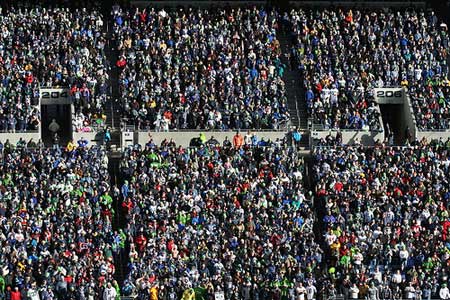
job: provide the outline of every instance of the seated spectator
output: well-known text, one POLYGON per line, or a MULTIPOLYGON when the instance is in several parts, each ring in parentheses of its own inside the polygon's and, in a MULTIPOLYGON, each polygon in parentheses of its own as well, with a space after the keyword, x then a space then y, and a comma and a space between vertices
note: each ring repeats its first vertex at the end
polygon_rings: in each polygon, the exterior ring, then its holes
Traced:
POLYGON ((414 115, 418 129, 422 131, 445 130, 450 129, 450 114, 449 110, 450 98, 450 81, 446 80, 437 80, 424 85, 416 85, 410 86, 410 97, 414 110, 414 115))

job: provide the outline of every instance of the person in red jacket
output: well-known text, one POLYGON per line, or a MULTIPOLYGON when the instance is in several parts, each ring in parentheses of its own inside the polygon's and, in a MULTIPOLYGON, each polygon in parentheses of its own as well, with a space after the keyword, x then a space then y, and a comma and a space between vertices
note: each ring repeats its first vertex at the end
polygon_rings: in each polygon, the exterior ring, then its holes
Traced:
POLYGON ((449 219, 443 222, 442 239, 444 241, 448 240, 447 239, 447 237, 450 232, 450 219, 449 219))
POLYGON ((116 66, 120 68, 124 68, 125 67, 127 63, 125 57, 123 56, 121 56, 119 60, 116 62, 116 66))
POLYGON ((10 296, 12 297, 9 299, 14 300, 20 300, 22 299, 21 294, 18 288, 19 287, 15 287, 14 291, 11 291, 10 296))

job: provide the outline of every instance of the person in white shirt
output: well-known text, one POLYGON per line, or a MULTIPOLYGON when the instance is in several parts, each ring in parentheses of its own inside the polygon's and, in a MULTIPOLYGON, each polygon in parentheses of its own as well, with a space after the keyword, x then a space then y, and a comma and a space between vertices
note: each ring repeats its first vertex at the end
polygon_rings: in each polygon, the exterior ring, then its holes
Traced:
POLYGON ((39 292, 36 288, 36 284, 37 283, 33 282, 30 289, 28 289, 27 294, 27 299, 34 300, 40 300, 39 292))
POLYGON ((299 282, 296 288, 296 300, 305 300, 306 289, 301 282, 299 282))
POLYGON ((443 283, 439 291, 439 295, 440 299, 441 299, 445 300, 450 299, 450 292, 448 286, 447 288, 447 284, 443 283))
POLYGON ((351 288, 350 286, 349 293, 349 299, 358 299, 359 291, 359 289, 355 282, 352 286, 351 288))
POLYGON ((412 285, 412 283, 408 283, 410 284, 405 288, 405 298, 408 299, 414 299, 415 297, 415 289, 412 285))
POLYGON ((104 291, 103 294, 103 300, 115 300, 117 293, 114 287, 113 288, 110 282, 108 282, 107 286, 104 291))
POLYGON ((317 290, 315 286, 310 282, 306 288, 307 300, 311 300, 315 299, 315 295, 317 292, 317 290))
POLYGON ((400 284, 402 281, 402 275, 400 274, 400 270, 397 270, 396 274, 393 275, 392 280, 393 283, 400 284))

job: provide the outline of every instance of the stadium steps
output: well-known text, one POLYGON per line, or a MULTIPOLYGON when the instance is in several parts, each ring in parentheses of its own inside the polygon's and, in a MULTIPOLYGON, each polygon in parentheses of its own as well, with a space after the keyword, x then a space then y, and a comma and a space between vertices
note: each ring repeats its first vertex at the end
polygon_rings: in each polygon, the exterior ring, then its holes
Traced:
POLYGON ((110 150, 115 151, 120 148, 120 107, 118 100, 119 96, 118 75, 119 76, 117 67, 115 65, 116 60, 117 62, 118 53, 115 40, 113 38, 113 31, 112 33, 113 24, 111 18, 109 17, 110 11, 106 12, 105 10, 105 19, 109 20, 105 23, 105 29, 107 36, 107 43, 105 48, 105 52, 109 60, 109 78, 110 98, 106 106, 105 112, 106 116, 106 126, 111 129, 111 133, 110 150))
MULTIPOLYGON (((122 181, 119 170, 119 166, 121 155, 117 152, 113 152, 109 157, 109 161, 108 170, 110 175, 111 181, 110 183, 112 187, 116 185, 120 188, 122 184, 122 181)), ((125 270, 127 269, 128 259, 127 251, 128 245, 126 245, 125 249, 118 255, 114 257, 116 270, 114 276, 121 287, 126 277, 125 270)), ((121 205, 120 197, 113 197, 113 207, 115 211, 113 222, 112 220, 113 229, 115 232, 125 228, 126 221, 121 205)))
POLYGON ((309 131, 304 130, 306 131, 301 130, 302 138, 300 141, 300 145, 299 146, 304 149, 309 149, 309 142, 310 136, 309 131))
POLYGON ((302 130, 307 129, 307 109, 304 97, 304 90, 302 86, 301 73, 296 67, 296 63, 292 68, 290 60, 285 55, 289 54, 292 46, 292 39, 290 36, 290 29, 286 28, 282 28, 278 33, 279 40, 282 52, 282 61, 286 66, 284 77, 286 92, 288 99, 288 107, 291 117, 291 124, 302 130))
POLYGON ((117 130, 112 130, 111 133, 110 150, 112 151, 116 151, 120 149, 120 135, 121 135, 120 131, 116 129, 117 130))
POLYGON ((109 79, 110 93, 111 97, 106 107, 106 114, 107 118, 106 125, 112 129, 120 129, 120 104, 118 100, 120 95, 119 92, 118 77, 119 79, 119 71, 115 64, 119 55, 119 50, 118 52, 116 42, 113 38, 113 22, 110 17, 106 25, 107 37, 108 42, 107 43, 105 51, 107 56, 109 59, 109 79))
MULTIPOLYGON (((314 192, 313 193, 312 209, 314 213, 314 224, 313 229, 315 242, 317 243, 324 252, 322 255, 322 261, 319 267, 323 270, 327 270, 330 263, 332 263, 329 259, 331 255, 328 245, 326 243, 325 238, 323 234, 326 229, 323 219, 326 214, 326 198, 322 196, 318 198, 314 192)), ((310 191, 316 191, 316 184, 314 176, 314 169, 313 169, 315 161, 314 157, 315 156, 311 155, 304 158, 305 166, 305 181, 304 179, 305 188, 310 191)))
MULTIPOLYGON (((106 106, 106 124, 111 130, 111 135, 108 170, 111 178, 111 187, 118 186, 119 190, 123 183, 119 168, 121 156, 120 149, 120 107, 118 101, 119 97, 118 72, 115 62, 117 61, 118 53, 114 39, 113 41, 112 26, 113 22, 110 16, 111 10, 111 5, 110 1, 105 1, 103 8, 103 12, 105 23, 105 29, 107 33, 107 44, 105 48, 105 53, 109 59, 109 73, 110 99, 106 106)), ((115 272, 114 276, 120 286, 122 286, 127 274, 126 273, 128 262, 129 245, 126 241, 125 248, 115 259, 115 272)), ((121 206, 121 197, 113 197, 113 205, 115 213, 112 223, 114 232, 126 228, 126 219, 121 206)))

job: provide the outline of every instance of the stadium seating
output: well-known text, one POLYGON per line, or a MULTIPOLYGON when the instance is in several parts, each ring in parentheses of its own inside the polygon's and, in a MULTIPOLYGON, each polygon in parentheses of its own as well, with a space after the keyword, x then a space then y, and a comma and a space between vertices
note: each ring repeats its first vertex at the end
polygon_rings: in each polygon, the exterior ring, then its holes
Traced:
POLYGON ((31 130, 36 130, 40 122, 40 116, 38 104, 39 92, 39 87, 65 87, 70 89, 70 94, 74 104, 76 116, 74 122, 76 131, 89 131, 93 124, 105 122, 103 112, 109 90, 107 83, 108 78, 107 59, 104 50, 106 42, 102 17, 98 11, 94 9, 89 11, 79 9, 71 10, 67 8, 42 8, 37 6, 32 8, 17 8, 13 7, 5 11, 0 18, 3 29, 0 37, 2 46, 0 54, 1 62, 1 95, 0 130, 9 132, 31 130))
POLYGON ((348 297, 351 288, 354 284, 359 290, 356 294, 359 299, 372 296, 376 291, 380 299, 411 297, 420 297, 434 288, 435 296, 440 285, 447 281, 439 275, 447 276, 449 263, 448 208, 450 194, 448 181, 450 140, 445 143, 441 141, 431 144, 424 143, 405 148, 385 147, 364 148, 360 147, 347 147, 317 148, 314 154, 314 175, 316 179, 316 195, 324 209, 323 224, 323 233, 326 246, 324 250, 330 258, 328 274, 330 282, 339 285, 342 293, 348 297))
POLYGON ((149 142, 144 149, 130 149, 123 154, 121 170, 129 180, 122 186, 123 208, 126 212, 128 223, 125 232, 133 242, 130 247, 128 279, 136 288, 136 293, 144 297, 149 290, 141 286, 152 287, 159 282, 159 296, 177 300, 183 294, 193 290, 207 299, 221 291, 225 293, 225 299, 249 299, 250 295, 258 295, 259 299, 269 299, 273 293, 284 293, 289 289, 293 290, 313 275, 315 267, 320 263, 322 252, 314 240, 311 196, 303 186, 304 166, 302 158, 290 148, 244 146, 240 149, 228 144, 207 143, 199 148, 182 148, 169 143, 159 146, 149 142), (272 285, 277 284, 278 288, 274 291, 272 285))
POLYGON ((285 66, 280 61, 281 52, 276 33, 278 22, 277 11, 254 8, 216 9, 206 9, 184 8, 168 10, 151 8, 143 10, 136 9, 124 10, 118 9, 113 12, 115 23, 115 34, 121 53, 116 65, 120 70, 120 83, 123 118, 140 129, 155 129, 160 132, 175 129, 276 129, 289 121, 284 84, 282 79, 285 66))
MULTIPOLYGON (((425 12, 421 10, 368 10, 364 11, 354 10, 328 9, 292 10, 288 18, 291 22, 294 40, 296 45, 293 50, 304 76, 305 95, 310 115, 314 122, 322 125, 327 129, 364 129, 377 130, 381 128, 378 120, 379 113, 374 102, 373 89, 379 87, 404 86, 410 87, 416 85, 420 88, 427 82, 446 78, 448 71, 447 61, 448 31, 446 26, 441 26, 434 12, 425 12)), ((441 123, 431 120, 431 124, 427 124, 421 128, 443 127, 441 123)), ((423 116, 426 112, 418 113, 419 122, 428 122, 423 116)), ((416 112, 421 110, 421 104, 415 103, 414 107, 416 112)), ((441 120, 446 116, 436 116, 441 120)))
MULTIPOLYGON (((410 139, 405 146, 387 146, 379 141, 370 147, 355 138, 354 145, 344 145, 343 131, 381 131, 382 127, 374 92, 376 87, 404 87, 410 97, 418 131, 444 131, 450 129, 448 105, 450 98, 448 29, 430 9, 340 9, 335 7, 287 10, 258 6, 211 8, 112 8, 108 28, 102 13, 110 8, 70 9, 56 6, 0 5, 0 130, 5 138, 0 141, 0 299, 62 300, 175 299, 279 300, 352 299, 450 299, 450 137, 431 141, 410 139), (105 123, 105 110, 112 83, 119 90, 118 109, 122 120, 142 131, 163 131, 164 141, 157 144, 150 133, 127 133, 131 144, 120 149, 94 145, 86 139, 46 147, 41 140, 8 142, 12 134, 40 128, 39 87, 67 87, 75 108, 74 131, 94 131, 105 123), (289 126, 289 113, 283 61, 292 59, 299 72, 310 119, 328 131, 308 154, 299 146, 311 133, 289 126), (286 138, 273 141, 261 138, 252 129, 274 130, 288 128, 286 138), (205 130, 237 130, 235 135, 222 141, 206 137, 205 130), (177 145, 165 131, 184 130, 190 146, 177 145), (291 35, 293 43, 290 53, 283 53, 281 33, 291 35), (144 146, 134 142, 143 135, 150 137, 144 146)), ((97 143, 112 144, 119 132, 107 129, 102 140, 96 133, 97 143)))
POLYGON ((5 287, 17 288, 23 299, 100 299, 103 283, 112 282, 115 271, 114 258, 125 245, 125 237, 119 233, 112 230, 112 220, 114 213, 109 175, 107 171, 108 161, 107 153, 99 148, 74 147, 70 150, 37 148, 29 149, 23 144, 15 145, 5 144, 2 148, 2 156, 0 170, 1 183, 0 188, 0 239, 1 243, 0 254, 0 298, 5 299, 5 287))

